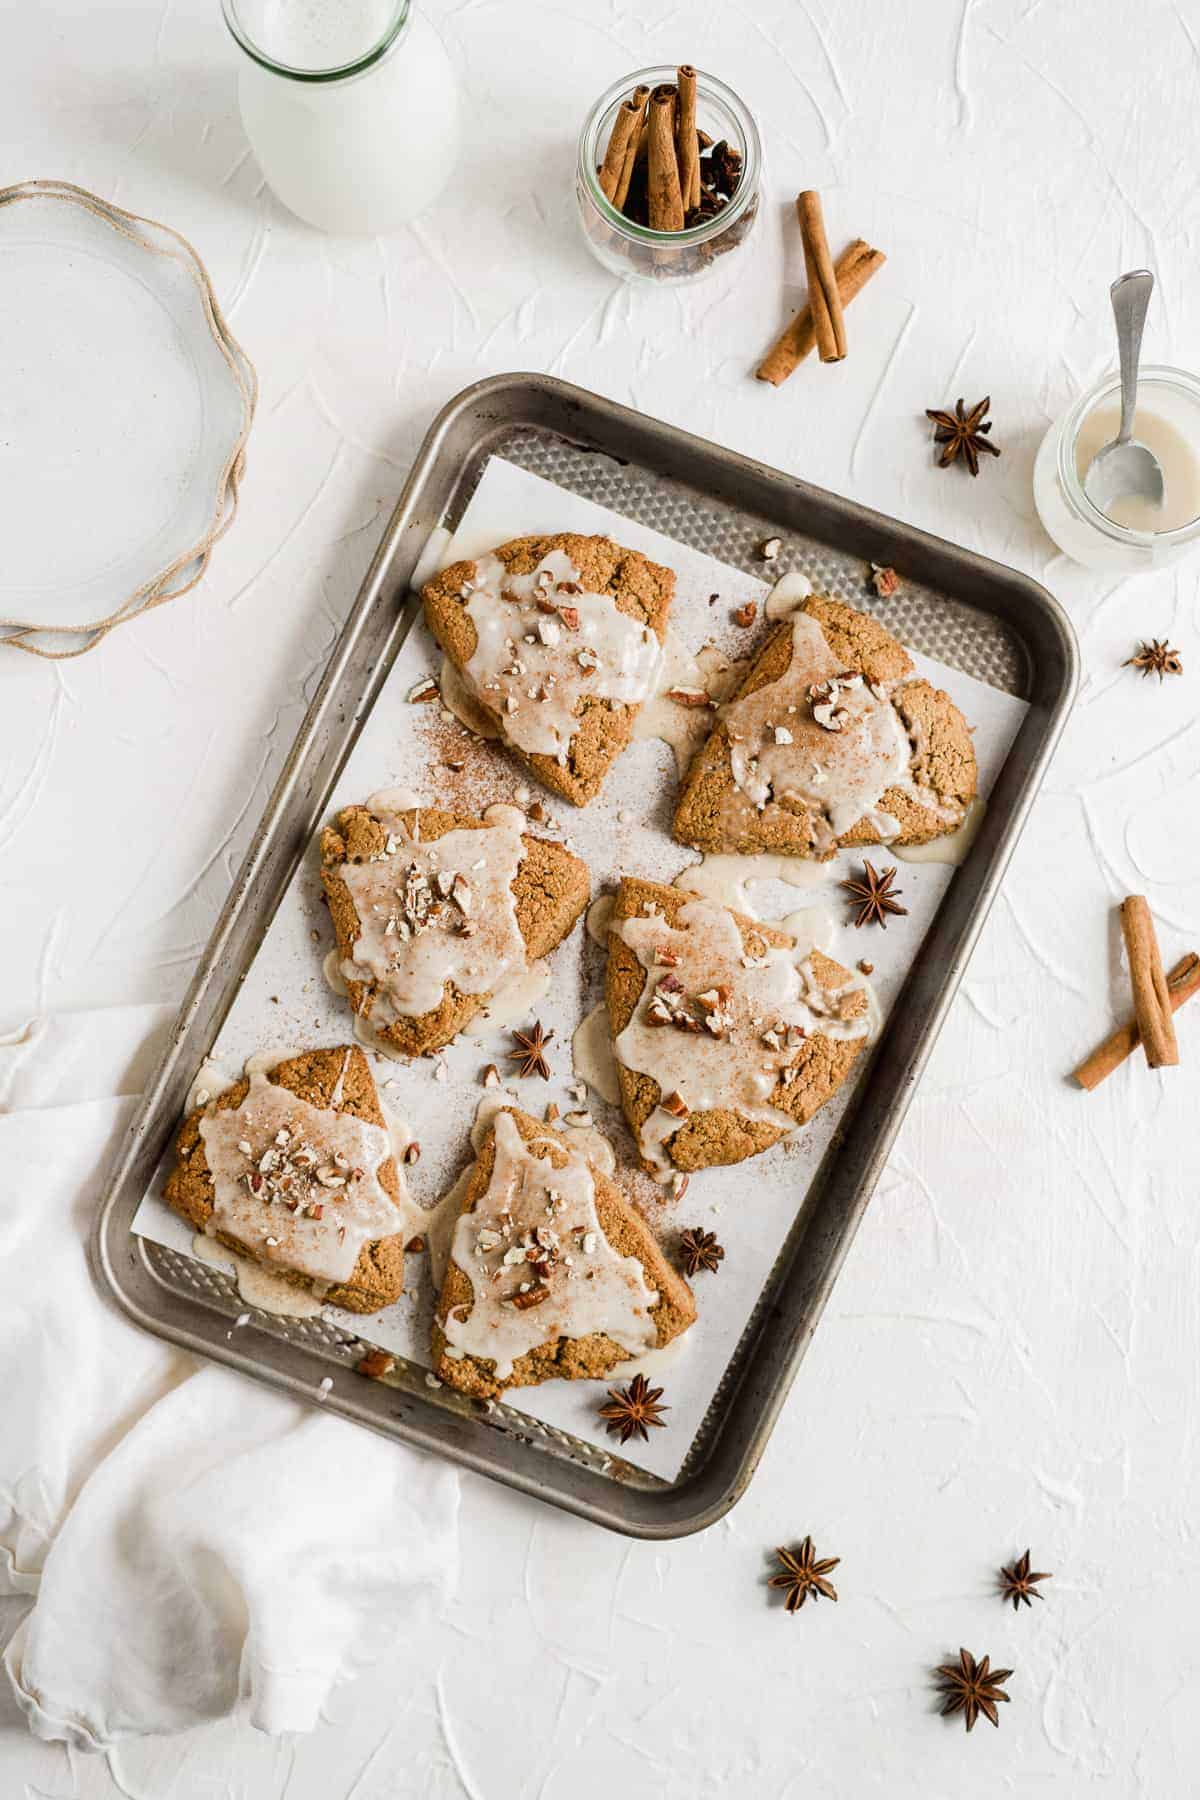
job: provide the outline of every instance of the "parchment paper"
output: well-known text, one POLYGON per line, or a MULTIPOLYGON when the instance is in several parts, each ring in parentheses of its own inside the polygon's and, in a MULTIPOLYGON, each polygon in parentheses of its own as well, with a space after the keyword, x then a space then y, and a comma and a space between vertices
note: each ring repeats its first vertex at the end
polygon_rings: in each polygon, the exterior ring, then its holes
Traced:
MULTIPOLYGON (((669 822, 677 785, 673 753, 661 740, 637 741, 616 762, 601 796, 581 811, 545 792, 502 750, 471 737, 436 705, 409 703, 409 691, 440 668, 440 652, 422 625, 410 635, 344 769, 329 812, 394 784, 412 787, 426 803, 480 808, 491 801, 540 800, 564 840, 590 867, 593 894, 612 889, 622 872, 669 882, 697 856, 670 839, 669 822)), ((716 1231, 727 1252, 719 1272, 695 1277, 698 1323, 662 1356, 653 1380, 664 1387, 668 1427, 622 1449, 625 1458, 669 1480, 677 1474, 853 1089, 853 1079, 805 1131, 751 1162, 694 1176, 680 1200, 635 1169, 631 1139, 619 1113, 592 1091, 586 1105, 617 1151, 617 1174, 674 1256, 679 1232, 693 1225, 716 1231)), ((437 567, 530 532, 604 532, 677 570, 672 627, 694 652, 711 640, 731 655, 746 655, 762 632, 762 607, 752 630, 737 628, 730 615, 747 599, 762 601, 780 570, 766 565, 759 581, 494 457, 448 547, 434 558, 437 567)), ((322 962, 334 939, 320 892, 315 846, 294 878, 212 1052, 233 1075, 256 1050, 285 1053, 352 1040, 350 1009, 323 980, 322 962)), ((420 1161, 406 1172, 414 1200, 432 1208, 471 1157, 468 1134, 489 1062, 509 1072, 510 1034, 485 1024, 438 1057, 407 1064, 371 1057, 386 1107, 405 1118, 421 1145, 420 1161)), ((775 882, 755 883, 751 896, 759 916, 776 919, 804 907, 821 906, 834 934, 829 950, 850 968, 862 957, 874 963, 873 985, 885 1017, 954 871, 936 863, 900 863, 898 881, 908 913, 880 929, 853 930, 837 883, 861 863, 861 854, 844 853, 811 873, 819 885, 804 891, 775 882)), ((576 1108, 570 1050, 573 1029, 601 997, 604 955, 580 924, 551 958, 551 987, 534 1011, 553 1033, 553 1079, 510 1082, 519 1105, 538 1116, 552 1100, 564 1111, 576 1108)), ((917 667, 950 693, 974 728, 982 793, 989 791, 1025 712, 1024 702, 919 655, 917 667)), ((361 1336, 428 1368, 432 1295, 425 1255, 407 1257, 407 1291, 399 1303, 369 1320, 329 1310, 330 1316, 361 1336)), ((594 1444, 612 1448, 595 1414, 606 1389, 593 1382, 552 1382, 507 1396, 516 1408, 594 1444)), ((134 1220, 134 1231, 187 1254, 192 1231, 158 1199, 161 1171, 134 1220)), ((878 867, 896 860, 884 849, 869 855, 878 867)))

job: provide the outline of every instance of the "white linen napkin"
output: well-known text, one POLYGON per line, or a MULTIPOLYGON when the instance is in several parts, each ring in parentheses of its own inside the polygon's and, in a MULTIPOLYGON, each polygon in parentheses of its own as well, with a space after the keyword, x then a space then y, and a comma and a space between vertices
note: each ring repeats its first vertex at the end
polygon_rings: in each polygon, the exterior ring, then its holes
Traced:
POLYGON ((0 1591, 37 1596, 4 1653, 9 1680, 35 1734, 99 1751, 123 1736, 177 1731, 245 1705, 254 1724, 269 1732, 312 1729, 326 1694, 411 1632, 422 1592, 444 1591, 457 1565, 458 1478, 451 1468, 184 1355, 126 1322, 95 1288, 86 1260, 87 1241, 104 1174, 171 1011, 135 1007, 46 1019, 0 1041, 0 1160, 8 1175, 0 1216, 0 1591))

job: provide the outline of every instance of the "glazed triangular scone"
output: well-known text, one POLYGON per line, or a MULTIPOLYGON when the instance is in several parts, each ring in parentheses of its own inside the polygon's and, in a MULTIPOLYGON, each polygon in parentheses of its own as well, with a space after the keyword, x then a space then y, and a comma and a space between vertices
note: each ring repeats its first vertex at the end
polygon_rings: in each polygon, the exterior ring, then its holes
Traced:
POLYGON ((370 1069, 360 1048, 345 1046, 306 1052, 265 1070, 251 1063, 247 1077, 188 1115, 176 1138, 177 1161, 165 1184, 165 1200, 198 1231, 267 1266, 295 1286, 310 1289, 331 1304, 359 1313, 375 1312, 398 1298, 404 1288, 404 1244, 412 1215, 370 1069))
POLYGON ((803 954, 791 935, 679 889, 627 877, 618 889, 610 926, 606 996, 623 1107, 646 1168, 659 1176, 737 1162, 764 1150, 813 1116, 843 1084, 867 1039, 870 1003, 860 980, 819 950, 803 954))
POLYGON ((703 850, 747 854, 765 851, 826 859, 839 847, 884 843, 914 845, 948 833, 959 826, 978 786, 976 761, 969 728, 949 696, 914 675, 909 654, 877 620, 840 602, 816 596, 774 627, 687 773, 672 827, 677 840, 703 850))
POLYGON ((492 806, 481 816, 410 806, 392 810, 381 796, 364 806, 346 807, 322 836, 322 877, 335 930, 340 975, 354 1010, 389 1047, 406 1055, 428 1054, 448 1044, 499 992, 564 939, 588 903, 587 865, 560 845, 523 832, 525 817, 516 807, 492 806))
POLYGON ((619 1363, 666 1344, 695 1321, 695 1305, 686 1281, 668 1264, 647 1226, 612 1180, 592 1168, 567 1137, 513 1107, 496 1112, 468 1180, 435 1319, 433 1345, 436 1372, 443 1381, 474 1397, 493 1397, 508 1388, 532 1385, 553 1378, 604 1378, 619 1363))
POLYGON ((564 533, 515 539, 478 560, 453 563, 423 589, 428 625, 472 694, 493 718, 500 736, 545 785, 580 807, 597 795, 614 760, 629 742, 637 709, 655 691, 661 668, 661 647, 675 584, 674 572, 604 537, 564 533))

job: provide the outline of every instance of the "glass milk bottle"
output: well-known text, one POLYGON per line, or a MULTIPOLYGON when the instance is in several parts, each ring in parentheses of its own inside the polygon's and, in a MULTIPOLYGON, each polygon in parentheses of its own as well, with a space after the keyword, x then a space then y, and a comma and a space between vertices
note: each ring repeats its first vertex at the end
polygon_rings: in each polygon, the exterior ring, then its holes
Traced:
POLYGON ((419 0, 222 0, 226 23, 244 55, 239 74, 239 99, 243 123, 266 180, 284 204, 306 221, 328 232, 357 235, 390 232, 428 209, 453 174, 459 146, 458 93, 453 69, 438 36, 419 10, 419 0))

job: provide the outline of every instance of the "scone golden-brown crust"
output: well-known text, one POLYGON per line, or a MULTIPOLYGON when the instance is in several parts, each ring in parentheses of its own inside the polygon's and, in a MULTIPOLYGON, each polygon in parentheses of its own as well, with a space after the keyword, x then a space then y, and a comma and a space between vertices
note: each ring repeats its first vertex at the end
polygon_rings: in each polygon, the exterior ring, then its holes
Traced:
MULTIPOLYGON (((559 844, 523 832, 524 856, 512 885, 517 919, 529 963, 546 955, 566 937, 587 905, 589 894, 587 865, 559 844)), ((350 958, 361 928, 352 895, 339 873, 341 865, 368 861, 384 849, 388 830, 367 806, 352 806, 343 810, 321 838, 322 878, 335 931, 339 958, 343 964, 350 958)), ((431 1054, 446 1045, 487 1005, 490 995, 464 993, 448 982, 440 1006, 425 1014, 397 1019, 377 1028, 380 1036, 404 1055, 431 1054)), ((411 832, 418 817, 422 841, 434 841, 454 830, 483 828, 486 822, 479 816, 420 807, 398 813, 411 832)), ((351 1005, 357 1015, 370 1018, 373 988, 359 980, 346 981, 351 1005)))
MULTIPOLYGON (((977 793, 977 765, 970 731, 959 709, 945 692, 922 679, 910 680, 913 665, 906 651, 879 621, 840 602, 814 595, 800 609, 817 621, 836 659, 848 670, 861 671, 869 683, 903 683, 892 698, 913 743, 913 781, 931 790, 943 806, 957 812, 965 808, 977 793)), ((800 798, 773 799, 760 814, 747 806, 740 826, 731 829, 724 803, 736 793, 727 727, 721 719, 692 762, 678 798, 673 827, 675 839, 702 850, 746 854, 774 852, 807 857, 832 856, 836 848, 878 844, 880 836, 868 820, 860 821, 823 853, 817 848, 814 817, 800 798)), ((885 790, 879 806, 899 822, 900 835, 887 841, 907 847, 944 835, 955 826, 898 787, 885 790)), ((786 618, 771 630, 732 699, 737 701, 780 679, 788 670, 792 653, 792 624, 786 618)))
MULTIPOLYGON (((317 1107, 330 1109, 340 1079, 342 1092, 335 1110, 387 1129, 367 1060, 358 1047, 341 1046, 307 1052, 280 1063, 268 1073, 268 1079, 317 1107)), ((199 1121, 211 1111, 238 1110, 250 1089, 245 1077, 206 1106, 194 1110, 185 1119, 176 1137, 177 1162, 164 1184, 165 1201, 198 1232, 205 1232, 214 1210, 214 1190, 199 1121)), ((332 1287, 322 1296, 326 1303, 358 1313, 374 1313, 398 1299, 404 1288, 404 1231, 364 1245, 349 1282, 332 1287)), ((400 1200, 400 1183, 394 1160, 389 1156, 378 1170, 379 1183, 394 1200, 400 1200)), ((264 1263, 272 1272, 295 1287, 311 1290, 314 1285, 309 1275, 264 1263)), ((253 1257, 251 1249, 219 1230, 214 1239, 244 1256, 253 1257)))
MULTIPOLYGON (((673 1165, 683 1173, 736 1163, 772 1147, 786 1132, 768 1122, 752 1119, 730 1108, 692 1112, 662 1146, 673 1165)), ((768 1097, 772 1106, 790 1114, 798 1125, 804 1125, 843 1085, 860 1053, 866 1039, 836 1039, 812 1032, 801 1044, 792 1067, 797 1073, 768 1097)), ((632 1018, 648 975, 633 950, 610 928, 605 995, 614 1042, 632 1018)), ((617 892, 611 924, 643 915, 649 902, 668 926, 677 925, 681 911, 697 896, 679 888, 663 886, 638 878, 624 878, 617 892)), ((654 1078, 616 1063, 623 1108, 636 1140, 663 1095, 654 1078)), ((786 948, 792 941, 786 932, 731 911, 748 951, 755 940, 786 948)), ((810 956, 814 972, 822 986, 835 989, 851 979, 849 970, 817 950, 810 956)), ((866 1013, 866 994, 854 1012, 866 1013)))
MULTIPOLYGON (((649 627, 662 642, 675 585, 675 572, 605 537, 562 533, 516 538, 493 552, 513 575, 531 574, 550 551, 563 550, 579 570, 581 582, 587 592, 610 595, 619 611, 649 627)), ((586 696, 576 709, 580 727, 573 737, 565 765, 546 753, 527 755, 504 737, 502 716, 495 717, 506 745, 549 788, 581 807, 597 795, 614 760, 630 741, 637 706, 586 696)), ((442 649, 461 672, 477 648, 476 629, 460 598, 460 589, 475 572, 475 563, 461 560, 442 572, 423 589, 426 621, 442 649)))
MULTIPOLYGON (((435 1371, 444 1382, 475 1398, 493 1398, 510 1388, 534 1385, 549 1379, 603 1379, 621 1362, 630 1360, 630 1351, 599 1332, 580 1338, 558 1337, 514 1359, 512 1374, 501 1383, 496 1380, 493 1361, 469 1355, 460 1358, 447 1355, 443 1323, 452 1308, 464 1308, 468 1316, 475 1295, 469 1278, 451 1258, 437 1307, 432 1337, 435 1371)), ((670 1266, 647 1225, 611 1179, 593 1171, 596 1212, 604 1235, 619 1255, 637 1257, 660 1298, 653 1312, 660 1348, 695 1322, 695 1301, 687 1282, 670 1266)), ((568 1160, 568 1143, 549 1126, 515 1108, 507 1108, 524 1143, 537 1143, 536 1154, 561 1167, 568 1160)), ((466 1189, 462 1212, 470 1212, 487 1192, 495 1163, 495 1130, 493 1124, 478 1155, 466 1189)))

